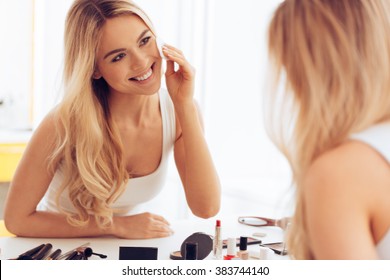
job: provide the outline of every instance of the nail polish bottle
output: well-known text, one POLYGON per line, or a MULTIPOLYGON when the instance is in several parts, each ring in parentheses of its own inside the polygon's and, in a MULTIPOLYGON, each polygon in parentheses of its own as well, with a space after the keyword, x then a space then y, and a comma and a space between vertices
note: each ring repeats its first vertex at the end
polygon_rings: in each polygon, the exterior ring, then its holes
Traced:
POLYGON ((187 260, 197 260, 198 252, 198 243, 194 242, 187 242, 185 245, 185 254, 184 259, 187 260))
POLYGON ((249 252, 247 250, 247 237, 245 237, 241 236, 240 239, 239 249, 240 249, 237 255, 238 255, 239 258, 243 260, 248 260, 249 258, 249 252))
POLYGON ((224 256, 224 260, 230 260, 237 257, 236 254, 236 239, 234 238, 228 238, 227 245, 227 255, 224 256))

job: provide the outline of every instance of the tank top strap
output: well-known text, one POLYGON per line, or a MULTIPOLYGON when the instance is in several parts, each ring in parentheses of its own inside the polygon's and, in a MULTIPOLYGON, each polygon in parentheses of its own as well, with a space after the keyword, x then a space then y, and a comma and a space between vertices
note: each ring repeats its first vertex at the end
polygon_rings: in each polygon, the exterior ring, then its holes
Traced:
POLYGON ((387 123, 382 123, 374 125, 360 132, 351 135, 350 139, 358 140, 363 142, 369 145, 373 148, 384 157, 384 159, 390 163, 390 122, 385 122, 387 123))
POLYGON ((160 107, 163 125, 164 152, 162 153, 167 155, 169 150, 172 149, 176 139, 176 119, 174 107, 173 103, 171 99, 167 90, 165 89, 160 89, 159 93, 160 101, 160 107))

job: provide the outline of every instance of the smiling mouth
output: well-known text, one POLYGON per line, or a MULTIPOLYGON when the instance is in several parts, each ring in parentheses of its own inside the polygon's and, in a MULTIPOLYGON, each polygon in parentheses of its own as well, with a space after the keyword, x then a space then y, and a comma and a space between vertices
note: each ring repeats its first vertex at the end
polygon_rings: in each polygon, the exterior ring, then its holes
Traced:
POLYGON ((129 80, 134 81, 140 82, 148 80, 148 79, 152 76, 153 72, 154 63, 149 69, 147 72, 142 75, 135 77, 129 79, 129 80))

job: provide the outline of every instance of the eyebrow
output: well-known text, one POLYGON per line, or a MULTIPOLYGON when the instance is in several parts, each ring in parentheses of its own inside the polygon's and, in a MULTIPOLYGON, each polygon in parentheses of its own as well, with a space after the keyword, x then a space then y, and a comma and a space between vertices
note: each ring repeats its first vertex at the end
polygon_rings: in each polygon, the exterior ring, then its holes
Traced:
MULTIPOLYGON (((126 48, 118 48, 120 49, 115 49, 110 51, 105 55, 103 59, 105 59, 109 56, 116 53, 126 51, 126 48)), ((137 40, 138 43, 146 33, 150 31, 149 29, 145 29, 140 35, 137 40)))

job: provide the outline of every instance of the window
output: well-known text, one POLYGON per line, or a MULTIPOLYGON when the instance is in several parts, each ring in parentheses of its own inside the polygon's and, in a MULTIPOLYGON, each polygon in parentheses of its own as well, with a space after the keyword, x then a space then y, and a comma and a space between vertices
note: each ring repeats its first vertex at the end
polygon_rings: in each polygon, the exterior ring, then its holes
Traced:
POLYGON ((33 1, 27 0, 20 0, 16 1, 0 1, 0 35, 1 39, 0 50, 0 75, 1 79, 0 96, 0 129, 6 129, 25 130, 31 128, 32 121, 33 83, 33 73, 32 69, 33 61, 33 16, 32 9, 33 1))

